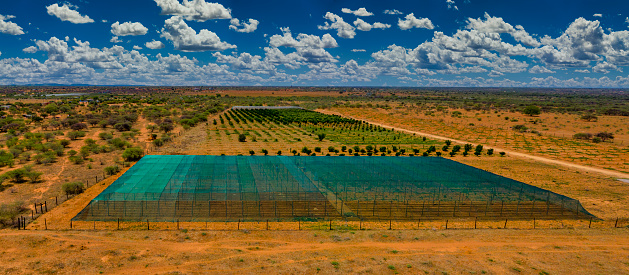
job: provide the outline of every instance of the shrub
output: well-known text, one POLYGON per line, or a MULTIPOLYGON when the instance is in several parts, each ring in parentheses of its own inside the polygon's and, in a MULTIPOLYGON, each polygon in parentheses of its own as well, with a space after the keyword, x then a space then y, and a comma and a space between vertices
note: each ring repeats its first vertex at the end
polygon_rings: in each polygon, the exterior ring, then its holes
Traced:
POLYGON ((278 156, 281 156, 282 155, 282 151, 280 149, 277 153, 278 156))
POLYGON ((120 170, 120 168, 116 165, 112 166, 109 166, 104 168, 105 173, 108 175, 113 175, 117 174, 120 170))
POLYGON ((506 154, 506 152, 499 152, 500 156, 505 156, 506 154))
POLYGON ((319 142, 320 141, 322 141, 326 136, 326 134, 322 133, 318 134, 317 134, 319 142))
POLYGON ((246 142, 246 135, 244 134, 239 134, 238 139, 239 142, 246 142))
POLYGON ((80 194, 84 192, 85 188, 82 182, 70 182, 62 185, 62 189, 65 194, 68 195, 73 195, 80 194))
POLYGON ((515 125, 511 128, 514 130, 518 132, 526 132, 528 129, 529 128, 522 124, 520 125, 515 125))
POLYGON ((164 141, 161 139, 154 139, 152 142, 154 146, 159 147, 163 146, 164 145, 164 141))
POLYGON ((465 144, 464 147, 464 151, 466 152, 470 151, 473 147, 473 145, 471 144, 465 144))
POLYGON ((72 125, 71 124, 70 128, 75 131, 79 131, 87 128, 87 125, 84 123, 76 123, 72 125))
POLYGON ((452 142, 450 141, 452 140, 446 140, 445 142, 446 146, 450 146, 452 142))
POLYGON ((573 137, 574 139, 585 140, 589 140, 591 139, 593 135, 589 133, 576 133, 578 134, 574 134, 573 137))
POLYGON ((585 115, 581 116, 581 119, 589 122, 592 121, 597 121, 598 119, 599 118, 595 115, 590 113, 588 114, 583 114, 585 115))
POLYGON ((253 156, 254 154, 255 156, 255 151, 253 150, 251 150, 250 149, 249 154, 253 156))
POLYGON ((524 114, 529 116, 533 116, 541 114, 541 108, 537 106, 531 105, 529 106, 528 106, 521 112, 524 114))
POLYGON ((13 166, 14 162, 14 155, 4 150, 0 150, 0 167, 9 166, 13 166))
POLYGON ((85 160, 84 159, 84 158, 77 156, 70 156, 68 159, 73 163, 78 165, 83 164, 85 160))
POLYGON ((315 152, 320 153, 321 151, 321 147, 315 147, 314 150, 315 152))
POLYGON ((131 144, 127 143, 129 142, 123 140, 119 138, 115 138, 108 141, 108 142, 117 149, 123 149, 131 144))
POLYGON ((268 150, 264 149, 261 150, 261 151, 265 156, 268 155, 268 150))
POLYGON ((28 172, 25 169, 21 168, 19 169, 17 169, 6 172, 3 176, 4 177, 5 177, 12 180, 14 182, 19 183, 24 182, 24 178, 26 177, 28 172))
POLYGON ((68 137, 72 140, 75 140, 81 137, 85 137, 86 135, 87 134, 83 131, 73 131, 68 133, 68 137))
POLYGON ((59 140, 59 144, 65 148, 69 146, 70 142, 69 140, 63 139, 61 140, 59 140))
POLYGON ((131 130, 132 126, 131 124, 127 122, 122 122, 124 123, 118 123, 114 125, 114 129, 115 129, 120 132, 129 131, 131 130))
POLYGON ((131 148, 128 148, 123 152, 122 157, 127 161, 136 161, 140 159, 141 159, 144 154, 143 149, 135 147, 131 148))
POLYGON ((30 179, 31 183, 35 183, 39 181, 41 176, 43 173, 41 172, 32 171, 28 172, 26 176, 30 179))
POLYGON ((614 137, 613 133, 607 132, 600 132, 596 134, 596 137, 600 138, 603 141, 614 139, 614 137))
POLYGON ((494 149, 492 148, 488 149, 487 148, 487 153, 486 154, 490 156, 493 155, 494 151, 494 149))
POLYGON ((99 138, 102 140, 109 140, 113 138, 113 135, 109 133, 104 132, 100 132, 102 133, 99 133, 99 138))

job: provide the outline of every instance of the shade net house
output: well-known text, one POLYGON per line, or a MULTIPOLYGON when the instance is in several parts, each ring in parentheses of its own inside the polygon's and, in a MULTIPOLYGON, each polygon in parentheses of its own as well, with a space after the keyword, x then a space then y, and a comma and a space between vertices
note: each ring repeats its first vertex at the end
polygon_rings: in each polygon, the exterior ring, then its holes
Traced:
POLYGON ((92 221, 203 221, 270 220, 282 221, 339 219, 372 220, 409 220, 451 217, 542 218, 583 218, 591 216, 577 200, 440 157, 424 157, 272 156, 214 156, 150 155, 143 158, 88 204, 73 220, 92 221))

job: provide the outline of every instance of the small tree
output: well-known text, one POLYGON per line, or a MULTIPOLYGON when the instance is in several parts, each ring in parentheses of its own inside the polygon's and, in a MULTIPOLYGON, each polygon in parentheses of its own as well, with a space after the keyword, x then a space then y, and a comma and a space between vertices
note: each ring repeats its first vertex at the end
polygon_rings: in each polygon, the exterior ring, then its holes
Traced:
POLYGON ((135 147, 131 148, 128 148, 123 152, 122 157, 127 161, 136 161, 140 159, 141 159, 144 154, 143 149, 135 147))
POLYGON ((255 151, 254 150, 250 150, 249 153, 251 156, 255 155, 255 151))
POLYGON ((596 137, 598 137, 603 141, 610 140, 614 139, 614 137, 613 133, 607 132, 600 132, 596 134, 596 137))
POLYGON ((108 175, 113 175, 117 174, 120 170, 120 168, 116 165, 112 166, 109 166, 104 168, 105 173, 108 175))
POLYGON ((535 116, 541 114, 541 108, 537 106, 531 105, 529 106, 528 106, 521 112, 524 114, 530 116, 535 116))
POLYGON ((282 155, 282 151, 280 149, 277 153, 278 156, 281 156, 282 155))
POLYGON ((42 172, 30 171, 29 171, 26 176, 30 179, 31 183, 35 183, 39 181, 41 176, 43 173, 42 172))
POLYGON ((62 189, 65 194, 68 195, 73 195, 80 194, 84 192, 85 188, 82 182, 70 182, 62 185, 62 189))
POLYGON ((490 156, 493 155, 494 151, 494 149, 492 148, 488 149, 487 148, 487 153, 486 154, 490 156))
POLYGON ((317 134, 319 142, 320 141, 322 141, 326 136, 326 134, 324 133, 320 133, 318 134, 317 134))
POLYGON ((244 134, 239 134, 238 139, 239 142, 246 142, 246 135, 244 134))
POLYGON ((267 153, 269 153, 267 149, 262 149, 261 151, 265 156, 269 154, 267 153))

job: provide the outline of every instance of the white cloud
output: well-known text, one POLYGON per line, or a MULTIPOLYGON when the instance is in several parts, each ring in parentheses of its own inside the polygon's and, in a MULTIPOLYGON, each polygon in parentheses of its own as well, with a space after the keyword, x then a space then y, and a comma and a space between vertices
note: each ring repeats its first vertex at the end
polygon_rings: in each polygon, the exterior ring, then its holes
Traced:
POLYGON ((231 10, 218 3, 209 3, 202 0, 183 0, 183 4, 176 0, 154 0, 161 9, 161 15, 173 15, 184 16, 188 20, 192 20, 202 22, 209 20, 220 19, 232 19, 231 10))
POLYGON ((458 10, 458 7, 454 4, 456 4, 454 0, 446 0, 446 3, 448 7, 448 9, 451 9, 458 10))
POLYGON ((220 39, 215 33, 206 29, 203 29, 197 34, 195 30, 188 26, 180 16, 174 16, 165 21, 165 25, 161 32, 161 36, 173 42, 175 49, 187 52, 212 51, 223 51, 221 50, 236 48, 236 46, 222 41, 220 39))
POLYGON ((17 24, 10 21, 5 21, 10 19, 15 18, 15 16, 9 15, 0 15, 0 32, 3 33, 13 35, 20 35, 24 34, 24 32, 22 28, 18 25, 17 24))
POLYGON ((134 50, 139 50, 144 49, 142 47, 135 45, 133 47, 134 50))
POLYGON ((366 50, 364 49, 353 49, 350 51, 355 52, 366 52, 366 50))
POLYGON ((384 14, 393 15, 399 15, 404 14, 400 11, 395 9, 389 10, 388 9, 383 11, 384 14))
POLYGON ((113 36, 110 40, 111 43, 122 43, 123 41, 121 39, 120 40, 118 36, 113 36))
POLYGON ((616 66, 607 62, 601 62, 592 67, 592 70, 593 72, 606 74, 610 72, 612 70, 616 70, 623 71, 616 66))
POLYGON ((356 10, 352 10, 347 8, 342 8, 342 12, 345 13, 353 14, 357 16, 373 16, 374 14, 370 12, 369 12, 363 7, 356 10))
POLYGON ((427 18, 423 18, 419 19, 415 17, 413 13, 409 13, 411 14, 406 15, 405 20, 399 19, 398 20, 398 25, 401 30, 407 30, 413 28, 417 28, 434 29, 434 26, 432 22, 427 18))
POLYGON ((134 36, 145 35, 148 31, 148 29, 138 22, 125 22, 121 24, 118 22, 116 22, 111 25, 111 33, 116 36, 134 36))
POLYGON ((498 17, 493 17, 486 13, 485 14, 485 20, 480 19, 468 18, 466 28, 476 30, 487 33, 507 33, 511 35, 515 40, 527 46, 536 47, 541 46, 540 42, 527 33, 522 26, 518 25, 514 28, 511 24, 506 23, 502 18, 498 17))
POLYGON ((145 45, 147 48, 152 49, 161 49, 165 47, 164 43, 160 42, 162 41, 157 41, 153 40, 151 42, 147 42, 145 45))
POLYGON ((242 53, 238 56, 226 55, 217 52, 212 55, 217 58, 217 63, 226 63, 230 64, 232 68, 237 69, 241 71, 246 71, 254 73, 268 74, 272 74, 275 72, 275 68, 272 64, 263 61, 261 56, 256 55, 252 55, 248 53, 242 53))
POLYGON ((249 24, 244 21, 241 23, 238 19, 234 18, 230 20, 230 24, 229 29, 236 30, 234 31, 245 33, 249 33, 254 32, 257 28, 259 21, 254 19, 250 19, 248 20, 249 24), (243 27, 241 28, 239 30, 239 27, 243 27))
POLYGON ((336 29, 338 37, 349 39, 353 39, 356 34, 355 28, 348 23, 344 21, 341 17, 331 12, 327 12, 324 18, 332 22, 331 25, 329 22, 325 22, 325 25, 320 25, 317 27, 321 30, 325 30, 336 29))
POLYGON ((544 73, 555 73, 554 71, 550 70, 545 67, 537 65, 536 65, 529 69, 529 73, 533 73, 537 74, 544 73))
POLYGON ((590 71, 586 69, 576 69, 575 72, 584 73, 590 73, 590 71))
POLYGON ((33 53, 37 52, 37 48, 33 46, 29 46, 29 47, 23 49, 23 52, 28 53, 33 53))
POLYGON ((595 13, 597 14, 593 14, 593 17, 599 17, 599 18, 603 17, 603 15, 599 13, 595 13))
POLYGON ((104 20, 101 20, 102 23, 108 23, 108 20, 102 19, 104 20))
POLYGON ((379 23, 381 22, 376 22, 372 25, 366 22, 359 18, 353 22, 354 26, 356 26, 357 29, 363 31, 369 31, 373 28, 384 29, 390 28, 392 26, 388 24, 379 23))
POLYGON ((53 4, 46 7, 48 14, 54 16, 58 17, 61 21, 67 21, 75 24, 92 23, 95 21, 86 15, 84 16, 77 11, 70 8, 73 7, 65 3, 62 7, 57 4, 53 4))
POLYGON ((629 23, 629 17, 626 17, 625 22, 628 23, 629 23))
POLYGON ((281 28, 283 35, 272 35, 269 41, 269 45, 276 47, 287 47, 298 48, 302 47, 321 48, 334 48, 338 47, 337 41, 329 34, 324 34, 321 38, 315 35, 299 34, 296 39, 294 39, 290 30, 287 26, 287 28, 281 28))

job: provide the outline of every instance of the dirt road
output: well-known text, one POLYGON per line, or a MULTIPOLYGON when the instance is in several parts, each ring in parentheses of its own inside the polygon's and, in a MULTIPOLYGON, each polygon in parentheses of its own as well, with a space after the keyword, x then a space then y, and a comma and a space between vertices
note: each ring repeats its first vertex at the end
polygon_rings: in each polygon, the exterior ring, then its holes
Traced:
MULTIPOLYGON (((583 171, 593 172, 620 179, 629 179, 629 174, 598 168, 580 165, 568 162, 528 154, 505 149, 491 146, 483 145, 487 149, 492 148, 496 151, 500 152, 501 151, 506 153, 511 156, 526 158, 545 163, 559 165, 583 171)), ((477 144, 470 142, 437 135, 432 134, 419 131, 415 131, 383 124, 376 122, 350 116, 337 112, 321 109, 317 109, 318 112, 337 115, 362 121, 375 125, 394 130, 418 135, 425 136, 429 138, 444 140, 450 140, 456 143, 477 145, 477 144)))

